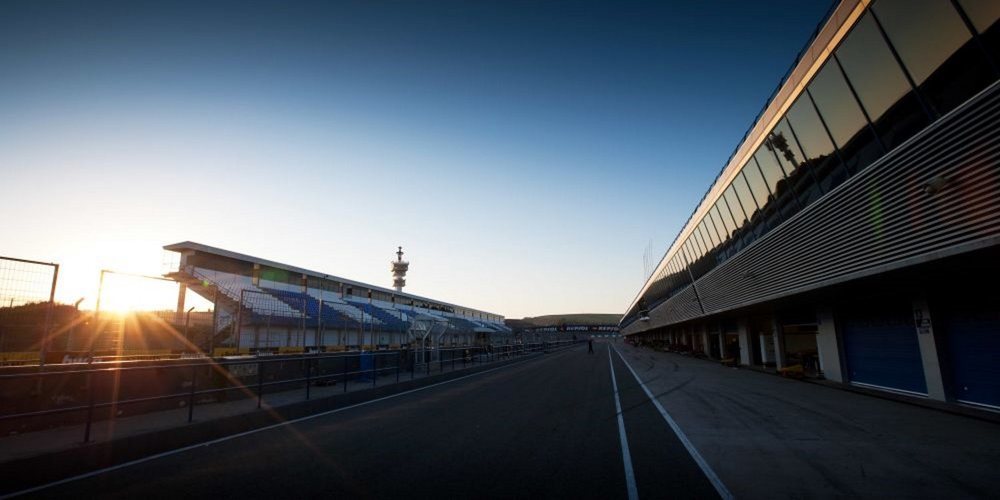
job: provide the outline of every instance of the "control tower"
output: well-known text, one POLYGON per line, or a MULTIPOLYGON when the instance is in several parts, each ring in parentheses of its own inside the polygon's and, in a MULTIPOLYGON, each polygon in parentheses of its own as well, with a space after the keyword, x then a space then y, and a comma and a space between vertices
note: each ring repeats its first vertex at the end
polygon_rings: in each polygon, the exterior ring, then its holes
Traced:
POLYGON ((403 287, 406 285, 405 276, 408 270, 409 262, 403 260, 403 253, 401 245, 396 253, 397 257, 397 260, 391 263, 391 268, 393 276, 393 286, 397 292, 401 292, 403 287))

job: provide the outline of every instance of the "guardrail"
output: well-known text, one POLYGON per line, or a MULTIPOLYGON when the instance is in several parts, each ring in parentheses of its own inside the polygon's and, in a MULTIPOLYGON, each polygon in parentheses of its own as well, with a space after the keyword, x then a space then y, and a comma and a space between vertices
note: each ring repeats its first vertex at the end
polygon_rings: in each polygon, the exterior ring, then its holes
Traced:
POLYGON ((378 385, 380 377, 397 384, 404 375, 413 380, 417 375, 426 376, 504 360, 534 352, 558 350, 579 344, 579 340, 495 346, 475 346, 414 351, 405 350, 283 356, 274 355, 231 359, 184 359, 168 364, 104 367, 89 365, 82 370, 69 365, 24 373, 0 374, 0 421, 0 433, 25 432, 84 423, 82 442, 90 442, 93 422, 186 407, 187 422, 193 422, 196 406, 255 397, 258 410, 263 406, 266 393, 275 394, 304 389, 304 400, 310 400, 315 388, 341 384, 344 393, 354 381, 356 390, 370 380, 372 388, 378 385))

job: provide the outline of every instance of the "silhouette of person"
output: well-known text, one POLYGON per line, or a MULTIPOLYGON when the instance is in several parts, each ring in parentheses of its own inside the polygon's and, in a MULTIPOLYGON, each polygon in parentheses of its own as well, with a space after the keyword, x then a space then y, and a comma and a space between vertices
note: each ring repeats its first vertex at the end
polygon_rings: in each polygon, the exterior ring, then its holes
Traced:
POLYGON ((589 339, 588 340, 588 354, 593 354, 594 352, 593 343, 593 339, 591 338, 589 339))

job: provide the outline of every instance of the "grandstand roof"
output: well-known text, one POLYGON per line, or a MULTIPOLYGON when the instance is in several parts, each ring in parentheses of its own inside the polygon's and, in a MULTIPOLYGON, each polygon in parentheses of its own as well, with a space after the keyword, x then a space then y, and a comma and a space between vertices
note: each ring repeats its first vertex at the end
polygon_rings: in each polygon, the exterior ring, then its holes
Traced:
POLYGON ((454 304, 439 300, 397 291, 393 289, 361 282, 333 275, 310 270, 274 261, 227 250, 191 241, 185 241, 163 246, 165 250, 177 252, 188 251, 194 251, 266 266, 304 275, 341 282, 347 284, 406 298, 428 302, 441 305, 461 308, 472 311, 503 317, 503 315, 462 305, 454 304))

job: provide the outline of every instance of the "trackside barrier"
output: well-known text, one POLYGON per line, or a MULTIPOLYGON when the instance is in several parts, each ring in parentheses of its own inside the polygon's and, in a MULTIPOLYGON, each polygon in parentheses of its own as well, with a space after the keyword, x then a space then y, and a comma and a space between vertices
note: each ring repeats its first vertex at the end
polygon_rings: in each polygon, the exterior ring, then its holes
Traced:
POLYGON ((243 356, 233 359, 179 360, 170 364, 131 366, 124 362, 111 367, 91 365, 83 369, 63 369, 35 370, 23 373, 0 373, 0 397, 12 403, 0 409, 0 433, 5 434, 83 423, 82 442, 90 442, 94 422, 108 420, 127 416, 186 407, 186 420, 192 423, 197 405, 233 400, 254 398, 258 409, 264 406, 265 394, 304 389, 303 399, 311 399, 314 388, 340 384, 346 393, 350 382, 370 382, 373 387, 381 383, 398 383, 406 371, 412 381, 418 372, 428 375, 461 370, 474 366, 502 361, 535 352, 551 352, 571 347, 583 341, 558 341, 491 346, 474 346, 432 349, 421 353, 428 357, 420 363, 413 351, 405 350, 283 356, 243 356))

